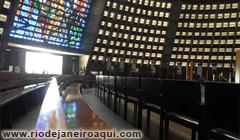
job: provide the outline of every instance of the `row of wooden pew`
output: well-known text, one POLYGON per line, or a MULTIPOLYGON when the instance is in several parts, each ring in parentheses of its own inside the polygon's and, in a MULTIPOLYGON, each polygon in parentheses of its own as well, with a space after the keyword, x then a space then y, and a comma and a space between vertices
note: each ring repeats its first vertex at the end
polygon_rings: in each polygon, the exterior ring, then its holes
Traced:
POLYGON ((124 119, 127 120, 127 109, 128 103, 134 103, 134 111, 138 117, 138 128, 142 128, 142 110, 147 108, 147 124, 150 120, 150 111, 154 112, 160 115, 160 124, 159 139, 163 140, 163 127, 165 122, 165 129, 168 129, 169 125, 169 120, 192 129, 192 140, 194 140, 196 136, 196 130, 198 133, 198 139, 201 140, 211 139, 218 140, 239 140, 240 128, 240 84, 234 84, 225 83, 205 82, 205 95, 204 102, 201 101, 201 87, 199 83, 194 81, 183 81, 177 80, 157 79, 149 78, 129 77, 97 75, 96 80, 97 89, 96 93, 98 97, 105 99, 105 93, 107 93, 108 105, 109 107, 110 100, 110 96, 114 95, 114 112, 117 112, 117 101, 123 99, 124 99, 124 119))
POLYGON ((28 108, 30 108, 37 105, 42 101, 44 97, 49 84, 50 79, 53 75, 31 74, 11 73, 5 72, 1 72, 0 75, 0 130, 5 129, 11 129, 13 120, 17 119, 17 116, 22 115, 26 115, 27 113, 28 108))

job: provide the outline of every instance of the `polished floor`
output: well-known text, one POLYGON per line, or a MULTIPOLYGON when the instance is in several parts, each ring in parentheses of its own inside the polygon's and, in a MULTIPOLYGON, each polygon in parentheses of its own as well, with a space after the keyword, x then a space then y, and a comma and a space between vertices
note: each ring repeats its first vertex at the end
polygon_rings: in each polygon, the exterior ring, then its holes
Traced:
MULTIPOLYGON (((134 116, 133 105, 129 104, 128 109, 128 114, 127 123, 123 118, 123 101, 122 101, 120 109, 118 107, 118 114, 113 113, 113 106, 110 108, 107 107, 107 99, 105 99, 105 104, 97 97, 95 95, 95 91, 94 87, 89 89, 83 89, 83 96, 85 100, 88 104, 95 112, 101 118, 110 126, 116 129, 121 130, 136 130, 135 123, 133 122, 137 119, 134 116)), ((157 114, 151 112, 151 115, 150 126, 147 130, 146 123, 146 110, 144 110, 143 113, 143 133, 146 135, 141 139, 144 140, 158 140, 160 116, 157 114)), ((166 140, 191 140, 191 130, 182 126, 178 125, 174 123, 170 122, 170 129, 167 131, 165 131, 164 138, 166 140)))
MULTIPOLYGON (((135 126, 134 127, 134 122, 136 119, 133 114, 133 105, 129 104, 128 113, 128 122, 124 121, 123 116, 123 100, 118 113, 117 115, 113 111, 113 107, 109 108, 97 97, 95 95, 95 90, 94 88, 90 88, 88 89, 83 89, 83 96, 85 100, 88 104, 99 117, 106 123, 113 128, 120 131, 122 130, 126 131, 127 130, 132 131, 137 130, 135 126)), ((30 108, 27 115, 25 116, 20 117, 19 119, 15 120, 13 126, 13 130, 23 130, 30 131, 35 129, 35 125, 38 117, 41 106, 40 105, 35 107, 30 108)), ((159 124, 160 115, 153 113, 151 113, 151 117, 150 126, 147 130, 146 125, 146 111, 143 111, 143 129, 144 137, 140 139, 143 140, 158 140, 159 124)), ((191 138, 190 136, 191 130, 182 126, 170 122, 170 129, 167 131, 165 131, 165 140, 190 140, 191 138)))

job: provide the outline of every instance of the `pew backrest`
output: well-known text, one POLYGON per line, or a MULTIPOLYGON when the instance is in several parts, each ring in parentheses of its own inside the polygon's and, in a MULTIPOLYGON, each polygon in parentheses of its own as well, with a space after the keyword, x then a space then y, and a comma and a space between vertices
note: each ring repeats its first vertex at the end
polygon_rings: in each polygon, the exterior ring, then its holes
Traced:
POLYGON ((162 99, 163 103, 162 104, 164 108, 165 109, 169 112, 173 112, 178 113, 182 115, 196 119, 199 119, 197 109, 198 111, 198 103, 201 103, 201 98, 200 85, 198 82, 192 81, 171 80, 161 80, 162 89, 161 89, 163 100, 162 99))
POLYGON ((160 85, 160 79, 152 78, 142 78, 141 81, 141 93, 142 101, 149 103, 151 103, 155 105, 160 105, 158 106, 162 105, 160 103, 160 88, 161 90, 160 85))
POLYGON ((102 86, 103 88, 104 84, 104 76, 103 75, 99 75, 99 86, 102 86))
POLYGON ((206 123, 210 125, 210 127, 217 128, 219 128, 238 134, 239 136, 240 132, 240 84, 228 83, 227 83, 206 82, 205 85, 205 99, 206 123))
POLYGON ((109 89, 111 92, 115 92, 116 78, 115 76, 109 76, 109 89))
POLYGON ((139 98, 138 95, 138 89, 140 89, 140 78, 136 77, 126 77, 126 92, 127 96, 133 97, 135 98, 139 98))
POLYGON ((109 83, 109 76, 108 75, 104 75, 104 86, 107 90, 108 89, 109 83))
POLYGON ((98 87, 99 83, 99 75, 96 75, 96 84, 98 87))
POLYGON ((116 93, 124 94, 124 88, 126 85, 126 77, 118 76, 116 76, 116 93))

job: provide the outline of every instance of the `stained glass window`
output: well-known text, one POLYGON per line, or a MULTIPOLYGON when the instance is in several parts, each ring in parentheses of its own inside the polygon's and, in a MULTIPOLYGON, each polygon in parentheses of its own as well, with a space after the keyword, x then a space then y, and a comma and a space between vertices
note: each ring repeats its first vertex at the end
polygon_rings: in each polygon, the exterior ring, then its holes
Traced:
POLYGON ((62 0, 20 0, 18 8, 10 35, 13 38, 23 39, 32 41, 37 42, 47 43, 48 44, 79 49, 83 36, 83 32, 86 27, 86 19, 89 13, 91 0, 72 0, 68 1, 62 0))

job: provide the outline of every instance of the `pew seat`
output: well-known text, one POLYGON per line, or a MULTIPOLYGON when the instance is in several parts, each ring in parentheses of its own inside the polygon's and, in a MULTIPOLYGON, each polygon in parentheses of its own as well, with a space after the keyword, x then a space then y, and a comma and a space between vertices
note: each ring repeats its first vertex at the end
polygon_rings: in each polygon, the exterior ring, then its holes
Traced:
POLYGON ((172 112, 168 112, 166 115, 166 119, 167 118, 170 120, 179 124, 185 124, 183 125, 189 128, 191 128, 197 130, 199 126, 199 124, 198 120, 194 119, 190 117, 185 116, 177 113, 172 112))
POLYGON ((157 105, 149 103, 143 103, 143 109, 147 109, 152 111, 158 114, 160 114, 161 108, 159 105, 157 105))
POLYGON ((14 73, 12 74, 16 77, 15 78, 11 76, 11 73, 0 73, 0 75, 6 75, 1 77, 0 78, 1 79, 0 86, 1 84, 0 89, 1 90, 0 95, 0 129, 11 129, 13 120, 19 115, 26 115, 29 107, 38 105, 43 99, 45 94, 45 88, 47 88, 49 84, 49 80, 51 75, 45 76, 47 75, 29 74, 24 74, 14 73), (9 79, 5 76, 9 76, 9 79))
POLYGON ((240 140, 240 137, 236 134, 230 132, 219 128, 217 128, 210 131, 210 138, 216 140, 240 140))

